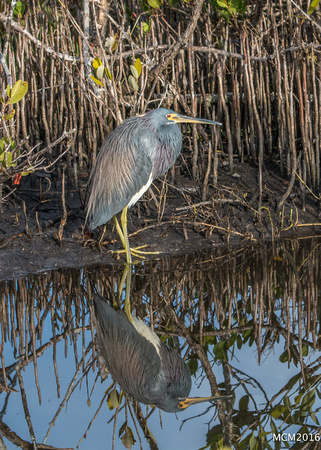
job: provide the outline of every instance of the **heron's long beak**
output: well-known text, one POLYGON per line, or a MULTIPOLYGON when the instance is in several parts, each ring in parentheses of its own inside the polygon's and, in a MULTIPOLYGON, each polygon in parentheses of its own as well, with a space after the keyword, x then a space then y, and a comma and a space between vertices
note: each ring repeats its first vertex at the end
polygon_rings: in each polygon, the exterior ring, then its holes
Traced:
POLYGON ((209 124, 222 126, 222 123, 205 119, 189 117, 175 113, 173 114, 168 114, 167 117, 170 120, 172 120, 177 123, 186 123, 205 124, 209 124))
POLYGON ((190 406, 191 405, 206 402, 211 402, 219 400, 227 399, 231 399, 233 395, 225 395, 221 396, 204 397, 186 398, 187 399, 181 401, 178 405, 180 409, 184 409, 190 406))

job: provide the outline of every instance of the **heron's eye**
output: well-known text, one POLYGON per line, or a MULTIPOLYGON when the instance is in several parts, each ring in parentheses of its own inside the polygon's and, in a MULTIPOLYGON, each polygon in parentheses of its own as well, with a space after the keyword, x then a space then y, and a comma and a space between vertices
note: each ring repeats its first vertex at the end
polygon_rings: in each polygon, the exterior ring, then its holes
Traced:
POLYGON ((182 403, 179 403, 178 406, 178 408, 182 409, 184 407, 182 403))

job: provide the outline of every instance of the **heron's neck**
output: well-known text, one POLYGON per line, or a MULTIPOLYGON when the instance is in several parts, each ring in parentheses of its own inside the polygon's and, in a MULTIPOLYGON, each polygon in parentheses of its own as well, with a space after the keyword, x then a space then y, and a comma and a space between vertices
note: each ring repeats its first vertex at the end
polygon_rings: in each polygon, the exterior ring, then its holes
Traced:
POLYGON ((180 153, 181 149, 182 142, 182 138, 181 133, 179 128, 176 124, 174 125, 165 125, 159 128, 157 134, 159 144, 156 150, 154 161, 153 178, 157 178, 159 176, 163 174, 173 165, 180 153))

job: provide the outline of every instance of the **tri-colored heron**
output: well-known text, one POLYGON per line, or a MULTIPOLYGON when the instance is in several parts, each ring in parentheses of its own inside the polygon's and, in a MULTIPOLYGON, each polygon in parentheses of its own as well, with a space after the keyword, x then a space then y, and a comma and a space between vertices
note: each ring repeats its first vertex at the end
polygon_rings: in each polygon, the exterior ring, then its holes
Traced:
POLYGON ((182 143, 182 135, 177 123, 187 123, 221 125, 219 122, 203 119, 194 118, 181 115, 169 109, 160 108, 126 120, 111 133, 103 144, 91 173, 89 182, 90 186, 90 196, 88 201, 86 221, 92 230, 101 225, 105 224, 113 217, 119 235, 126 252, 127 262, 131 264, 131 252, 138 256, 143 252, 134 249, 130 250, 127 231, 127 209, 137 202, 150 186, 154 179, 165 173, 173 164, 180 154, 182 143), (116 214, 122 210, 121 221, 121 228, 117 220, 116 214))
POLYGON ((179 354, 160 341, 157 335, 141 320, 132 315, 129 320, 122 311, 115 311, 107 301, 100 294, 94 294, 94 303, 97 334, 102 354, 106 362, 109 371, 125 392, 129 394, 136 400, 145 404, 156 406, 167 412, 177 412, 185 409, 192 404, 208 401, 216 401, 222 399, 230 398, 231 396, 204 397, 188 398, 191 388, 191 376, 187 366, 179 354))

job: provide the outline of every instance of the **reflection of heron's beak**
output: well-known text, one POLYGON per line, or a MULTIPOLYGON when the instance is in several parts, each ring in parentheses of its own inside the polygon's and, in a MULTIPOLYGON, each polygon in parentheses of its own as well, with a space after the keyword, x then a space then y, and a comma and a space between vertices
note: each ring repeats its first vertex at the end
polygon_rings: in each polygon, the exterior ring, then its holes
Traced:
POLYGON ((181 401, 178 406, 179 406, 180 409, 184 409, 190 406, 191 405, 200 403, 205 402, 211 402, 215 401, 216 402, 217 400, 230 399, 232 398, 232 395, 225 395, 221 396, 203 397, 188 398, 184 400, 181 401))
POLYGON ((176 113, 174 114, 168 114, 167 117, 170 120, 172 120, 177 123, 186 123, 205 124, 209 124, 222 126, 222 123, 216 121, 206 120, 208 119, 195 118, 182 115, 176 113))

